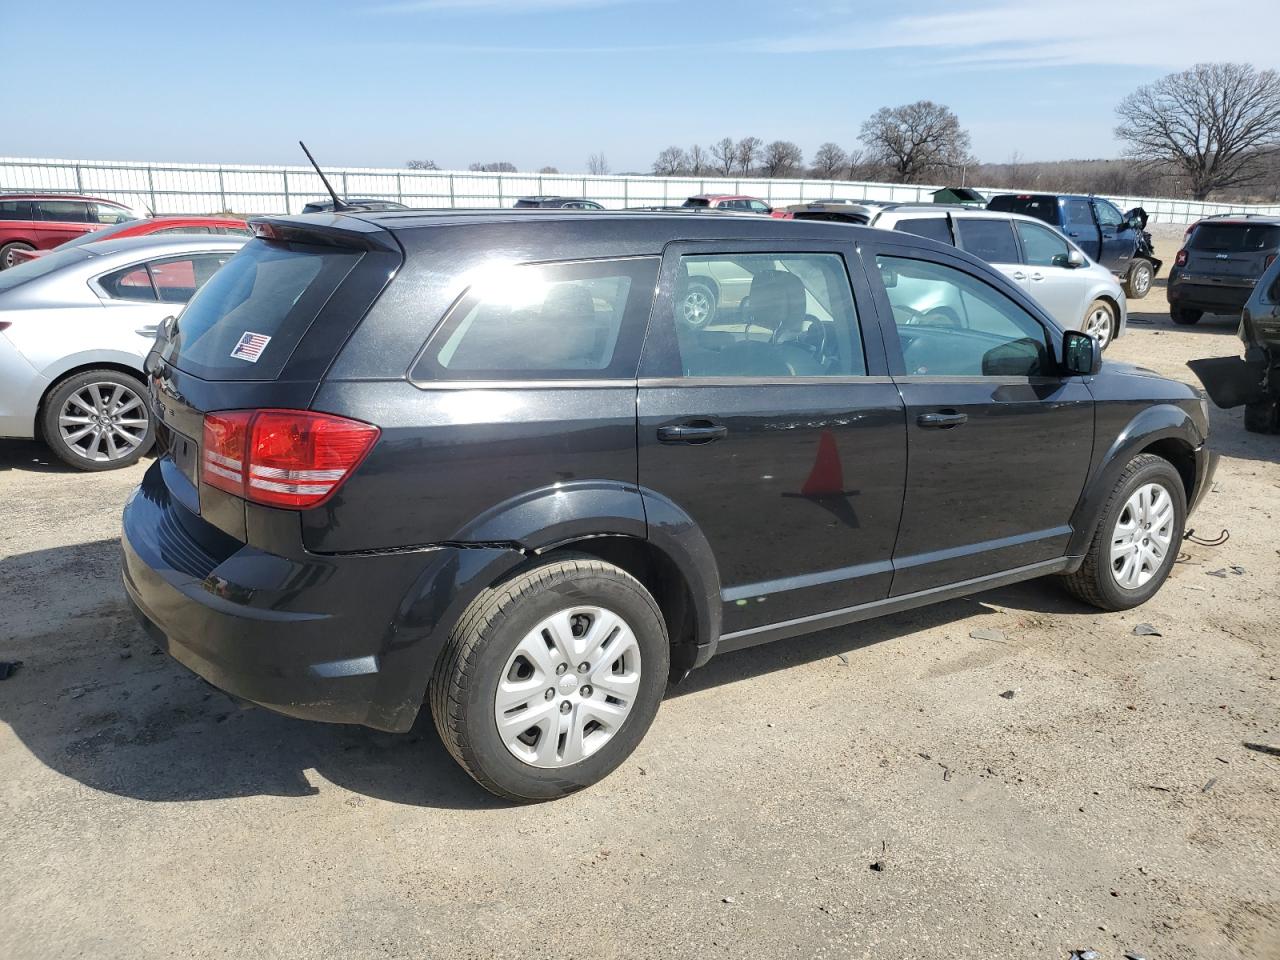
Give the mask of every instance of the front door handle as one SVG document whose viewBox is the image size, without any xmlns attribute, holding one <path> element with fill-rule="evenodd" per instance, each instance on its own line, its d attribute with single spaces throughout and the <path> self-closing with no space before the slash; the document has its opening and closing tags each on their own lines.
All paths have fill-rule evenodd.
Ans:
<svg viewBox="0 0 1280 960">
<path fill-rule="evenodd" d="M 149 324 L 136 329 L 135 333 L 144 337 L 154 337 L 158 334 L 159 324 Z"/>
<path fill-rule="evenodd" d="M 1016 271 L 1012 273 L 1012 278 L 1019 281 L 1026 279 L 1026 274 L 1021 271 Z"/>
<path fill-rule="evenodd" d="M 917 424 L 921 427 L 935 429 L 949 429 L 965 424 L 968 419 L 967 414 L 950 411 L 919 414 L 917 418 Z"/>
<path fill-rule="evenodd" d="M 705 421 L 696 422 L 658 427 L 657 434 L 659 441 L 666 443 L 707 443 L 722 439 L 727 436 L 728 431 L 726 426 Z"/>
</svg>

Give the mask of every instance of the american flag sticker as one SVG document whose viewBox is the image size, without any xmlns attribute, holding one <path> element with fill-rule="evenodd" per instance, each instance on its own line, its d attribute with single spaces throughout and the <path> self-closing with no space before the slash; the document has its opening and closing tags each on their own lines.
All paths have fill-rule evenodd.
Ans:
<svg viewBox="0 0 1280 960">
<path fill-rule="evenodd" d="M 229 356 L 233 358 L 245 360 L 255 364 L 260 358 L 265 348 L 271 340 L 270 336 L 252 332 L 245 332 Z"/>
</svg>

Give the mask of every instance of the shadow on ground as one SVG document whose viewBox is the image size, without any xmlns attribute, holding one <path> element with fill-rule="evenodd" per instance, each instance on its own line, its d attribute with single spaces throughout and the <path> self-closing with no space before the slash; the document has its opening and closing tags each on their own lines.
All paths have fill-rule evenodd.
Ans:
<svg viewBox="0 0 1280 960">
<path fill-rule="evenodd" d="M 444 751 L 425 708 L 411 733 L 401 735 L 295 720 L 260 709 L 243 709 L 156 649 L 132 618 L 119 587 L 116 539 L 22 554 L 0 561 L 0 660 L 22 659 L 24 667 L 0 685 L 0 718 L 35 757 L 57 772 L 95 790 L 152 802 L 203 800 L 261 795 L 303 797 L 314 794 L 321 779 L 361 794 L 403 804 L 466 809 L 494 808 L 503 805 L 474 784 Z M 1047 583 L 1031 583 L 803 638 L 724 655 L 670 690 L 669 697 L 689 695 L 842 653 L 857 667 L 859 650 L 905 633 L 963 620 L 984 610 L 983 600 L 1014 608 L 1093 615 Z M 21 611 L 46 611 L 33 621 Z"/>
</svg>

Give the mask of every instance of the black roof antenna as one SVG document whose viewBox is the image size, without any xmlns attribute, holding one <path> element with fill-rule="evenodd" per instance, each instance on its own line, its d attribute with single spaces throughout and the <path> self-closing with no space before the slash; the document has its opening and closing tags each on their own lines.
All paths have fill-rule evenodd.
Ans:
<svg viewBox="0 0 1280 960">
<path fill-rule="evenodd" d="M 347 209 L 354 209 L 352 205 L 343 200 L 339 197 L 310 152 L 303 141 L 299 140 L 299 145 L 303 150 L 333 200 L 333 208 L 335 213 Z"/>
</svg>

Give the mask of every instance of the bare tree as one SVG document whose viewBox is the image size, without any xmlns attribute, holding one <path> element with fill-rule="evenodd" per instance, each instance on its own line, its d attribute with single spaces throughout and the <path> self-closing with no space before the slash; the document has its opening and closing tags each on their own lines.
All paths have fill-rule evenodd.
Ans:
<svg viewBox="0 0 1280 960">
<path fill-rule="evenodd" d="M 469 165 L 469 170 L 476 172 L 517 173 L 517 168 L 514 164 L 504 161 L 499 162 L 477 162 Z"/>
<path fill-rule="evenodd" d="M 867 181 L 876 179 L 880 169 L 879 165 L 868 159 L 866 152 L 859 149 L 853 149 L 848 152 L 846 166 L 848 179 L 853 180 Z"/>
<path fill-rule="evenodd" d="M 560 172 L 557 167 L 551 166 L 543 166 L 538 172 L 541 174 L 559 174 Z"/>
<path fill-rule="evenodd" d="M 660 176 L 673 176 L 684 172 L 688 166 L 688 158 L 683 149 L 677 146 L 670 146 L 661 152 L 655 160 L 652 166 L 654 174 Z"/>
<path fill-rule="evenodd" d="M 706 150 L 698 144 L 694 144 L 689 150 L 687 154 L 689 168 L 691 173 L 696 176 L 700 176 L 710 170 L 710 158 Z"/>
<path fill-rule="evenodd" d="M 769 177 L 788 177 L 803 166 L 803 153 L 794 142 L 777 140 L 770 143 L 764 148 L 761 164 L 765 174 Z"/>
<path fill-rule="evenodd" d="M 414 170 L 427 170 L 432 171 L 440 169 L 435 162 L 431 160 L 409 160 L 406 164 L 406 168 Z"/>
<path fill-rule="evenodd" d="M 587 163 L 588 173 L 595 175 L 603 175 L 610 173 L 610 167 L 607 159 L 603 151 L 589 156 Z"/>
<path fill-rule="evenodd" d="M 1194 199 L 1203 200 L 1213 191 L 1254 182 L 1265 174 L 1261 160 L 1263 148 L 1280 143 L 1280 78 L 1274 70 L 1258 70 L 1250 64 L 1238 63 L 1200 64 L 1138 88 L 1118 104 L 1116 136 L 1129 144 L 1130 157 L 1147 162 L 1168 164 L 1180 170 Z"/>
<path fill-rule="evenodd" d="M 759 156 L 763 143 L 759 138 L 748 136 L 738 142 L 735 149 L 735 159 L 740 173 L 744 175 L 750 174 Z"/>
<path fill-rule="evenodd" d="M 953 171 L 973 162 L 969 154 L 970 140 L 968 133 L 962 128 L 956 115 L 946 106 L 924 100 L 893 108 L 882 108 L 863 124 L 860 139 L 867 147 L 872 159 L 886 166 L 895 178 L 906 183 L 918 182 L 927 176 Z"/>
<path fill-rule="evenodd" d="M 826 142 L 819 147 L 813 158 L 813 175 L 820 179 L 831 180 L 842 174 L 848 165 L 849 160 L 848 155 L 841 147 L 833 142 Z"/>
<path fill-rule="evenodd" d="M 715 162 L 717 172 L 726 177 L 731 176 L 737 157 L 736 146 L 732 138 L 726 137 L 712 144 L 710 148 L 710 153 Z"/>
</svg>

